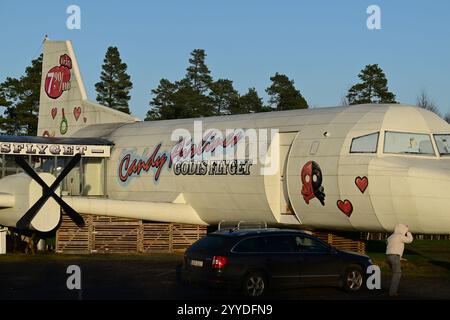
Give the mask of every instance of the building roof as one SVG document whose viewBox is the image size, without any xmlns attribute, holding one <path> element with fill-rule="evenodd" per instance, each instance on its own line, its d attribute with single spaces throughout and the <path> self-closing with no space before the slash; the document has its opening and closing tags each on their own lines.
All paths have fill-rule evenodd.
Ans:
<svg viewBox="0 0 450 320">
<path fill-rule="evenodd" d="M 53 144 L 76 145 L 113 145 L 114 143 L 108 140 L 101 138 L 94 137 L 90 138 L 56 137 L 51 137 L 29 136 L 20 136 L 0 135 L 0 142 L 7 143 L 19 143 L 42 144 Z"/>
</svg>

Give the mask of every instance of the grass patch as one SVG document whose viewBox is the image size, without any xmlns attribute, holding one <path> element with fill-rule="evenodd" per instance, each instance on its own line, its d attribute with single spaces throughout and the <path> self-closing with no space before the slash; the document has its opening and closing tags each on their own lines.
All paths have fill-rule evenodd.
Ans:
<svg viewBox="0 0 450 320">
<path fill-rule="evenodd" d="M 416 277 L 443 277 L 450 278 L 450 240 L 416 240 L 411 244 L 405 245 L 404 257 L 408 261 L 402 261 L 402 272 L 406 275 Z M 386 246 L 386 241 L 374 241 L 366 241 L 366 250 L 368 255 L 372 258 L 373 262 L 379 266 L 383 272 L 390 273 L 390 269 L 387 263 L 385 254 Z"/>
</svg>

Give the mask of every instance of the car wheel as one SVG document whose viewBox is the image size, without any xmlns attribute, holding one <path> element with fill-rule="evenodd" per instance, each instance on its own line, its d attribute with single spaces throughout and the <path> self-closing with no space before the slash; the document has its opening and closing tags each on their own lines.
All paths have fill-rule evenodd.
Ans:
<svg viewBox="0 0 450 320">
<path fill-rule="evenodd" d="M 266 279 L 262 273 L 258 272 L 254 272 L 249 274 L 245 277 L 245 278 L 243 286 L 244 293 L 247 297 L 251 297 L 254 298 L 259 297 L 263 295 L 267 289 L 267 283 Z"/>
<path fill-rule="evenodd" d="M 355 292 L 360 290 L 363 286 L 364 279 L 364 275 L 361 267 L 354 265 L 348 268 L 345 273 L 343 281 L 343 286 L 345 291 L 350 292 Z"/>
</svg>

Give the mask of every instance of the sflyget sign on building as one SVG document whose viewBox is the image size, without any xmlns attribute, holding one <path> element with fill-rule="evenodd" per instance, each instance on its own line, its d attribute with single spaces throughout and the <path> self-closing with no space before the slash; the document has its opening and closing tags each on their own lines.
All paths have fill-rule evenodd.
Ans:
<svg viewBox="0 0 450 320">
<path fill-rule="evenodd" d="M 45 156 L 73 156 L 78 153 L 85 157 L 110 157 L 110 149 L 112 144 L 108 141 L 101 139 L 92 139 L 88 138 L 84 139 L 68 138 L 55 138 L 33 137 L 16 137 L 15 141 L 5 136 L 0 136 L 0 154 L 4 155 Z"/>
</svg>

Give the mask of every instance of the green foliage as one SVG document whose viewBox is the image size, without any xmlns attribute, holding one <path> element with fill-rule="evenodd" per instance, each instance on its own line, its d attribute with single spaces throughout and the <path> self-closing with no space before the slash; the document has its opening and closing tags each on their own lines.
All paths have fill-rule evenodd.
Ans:
<svg viewBox="0 0 450 320">
<path fill-rule="evenodd" d="M 241 112 L 237 112 L 240 113 L 253 113 L 270 111 L 274 111 L 271 107 L 265 106 L 264 106 L 262 98 L 260 98 L 255 88 L 249 88 L 247 93 L 239 97 L 239 107 Z"/>
<path fill-rule="evenodd" d="M 186 79 L 173 83 L 166 79 L 161 79 L 159 86 L 157 88 L 152 90 L 154 97 L 150 103 L 152 107 L 148 112 L 145 120 L 179 119 L 212 115 L 211 105 L 208 97 L 200 93 L 192 86 L 190 82 Z"/>
<path fill-rule="evenodd" d="M 215 82 L 211 83 L 211 88 L 210 97 L 212 105 L 213 110 L 215 115 L 219 115 L 241 113 L 246 113 L 241 110 L 239 103 L 239 93 L 234 89 L 232 81 L 227 79 L 220 79 Z"/>
<path fill-rule="evenodd" d="M 209 70 L 205 63 L 206 53 L 201 49 L 194 49 L 189 60 L 190 64 L 186 70 L 186 76 L 181 80 L 173 83 L 166 79 L 161 79 L 157 88 L 150 91 L 154 96 L 150 103 L 151 108 L 148 112 L 145 120 L 151 120 L 174 119 L 211 116 L 215 114 L 210 95 L 213 82 Z"/>
<path fill-rule="evenodd" d="M 296 89 L 294 85 L 294 81 L 289 79 L 286 75 L 277 73 L 270 78 L 272 85 L 266 89 L 266 91 L 270 97 L 269 103 L 275 106 L 277 111 L 297 109 L 303 109 L 308 108 L 308 104 L 304 98 L 301 94 L 299 90 Z"/>
<path fill-rule="evenodd" d="M 206 94 L 209 90 L 212 82 L 212 77 L 211 77 L 209 68 L 205 65 L 206 52 L 202 49 L 194 49 L 191 54 L 191 58 L 189 60 L 190 65 L 187 69 L 186 78 L 190 83 L 192 87 L 198 92 L 202 94 Z"/>
<path fill-rule="evenodd" d="M 39 105 L 39 100 L 42 65 L 42 54 L 36 59 L 32 60 L 31 65 L 27 67 L 23 76 L 18 79 L 9 77 L 0 85 L 0 106 L 5 108 L 1 117 L 0 115 L 0 130 L 3 134 L 14 135 L 37 135 L 37 128 Z"/>
<path fill-rule="evenodd" d="M 154 96 L 150 102 L 150 107 L 145 120 L 153 120 L 216 116 L 220 115 L 239 114 L 272 111 L 276 110 L 271 107 L 264 105 L 255 88 L 250 88 L 247 93 L 241 96 L 234 87 L 232 81 L 228 79 L 220 79 L 214 81 L 205 62 L 206 54 L 203 49 L 196 49 L 191 52 L 185 78 L 173 83 L 166 79 L 161 79 L 157 88 L 150 91 Z M 284 75 L 277 74 L 270 79 L 274 82 L 269 89 L 273 101 L 277 101 L 277 110 L 282 110 L 302 108 L 306 108 L 307 104 L 299 91 L 294 88 L 293 82 Z"/>
<path fill-rule="evenodd" d="M 130 99 L 129 93 L 133 86 L 129 76 L 126 72 L 127 68 L 127 64 L 122 62 L 119 51 L 117 47 L 108 47 L 102 66 L 102 71 L 100 77 L 100 82 L 96 83 L 95 86 L 97 93 L 97 101 L 101 104 L 115 109 L 125 113 L 130 114 L 128 103 Z"/>
<path fill-rule="evenodd" d="M 376 64 L 371 65 L 366 65 L 364 69 L 360 72 L 358 76 L 361 82 L 352 86 L 349 90 L 346 97 L 350 105 L 374 103 L 376 104 L 387 103 L 396 103 L 394 94 L 388 90 L 387 81 L 386 77 L 382 69 Z"/>
</svg>

